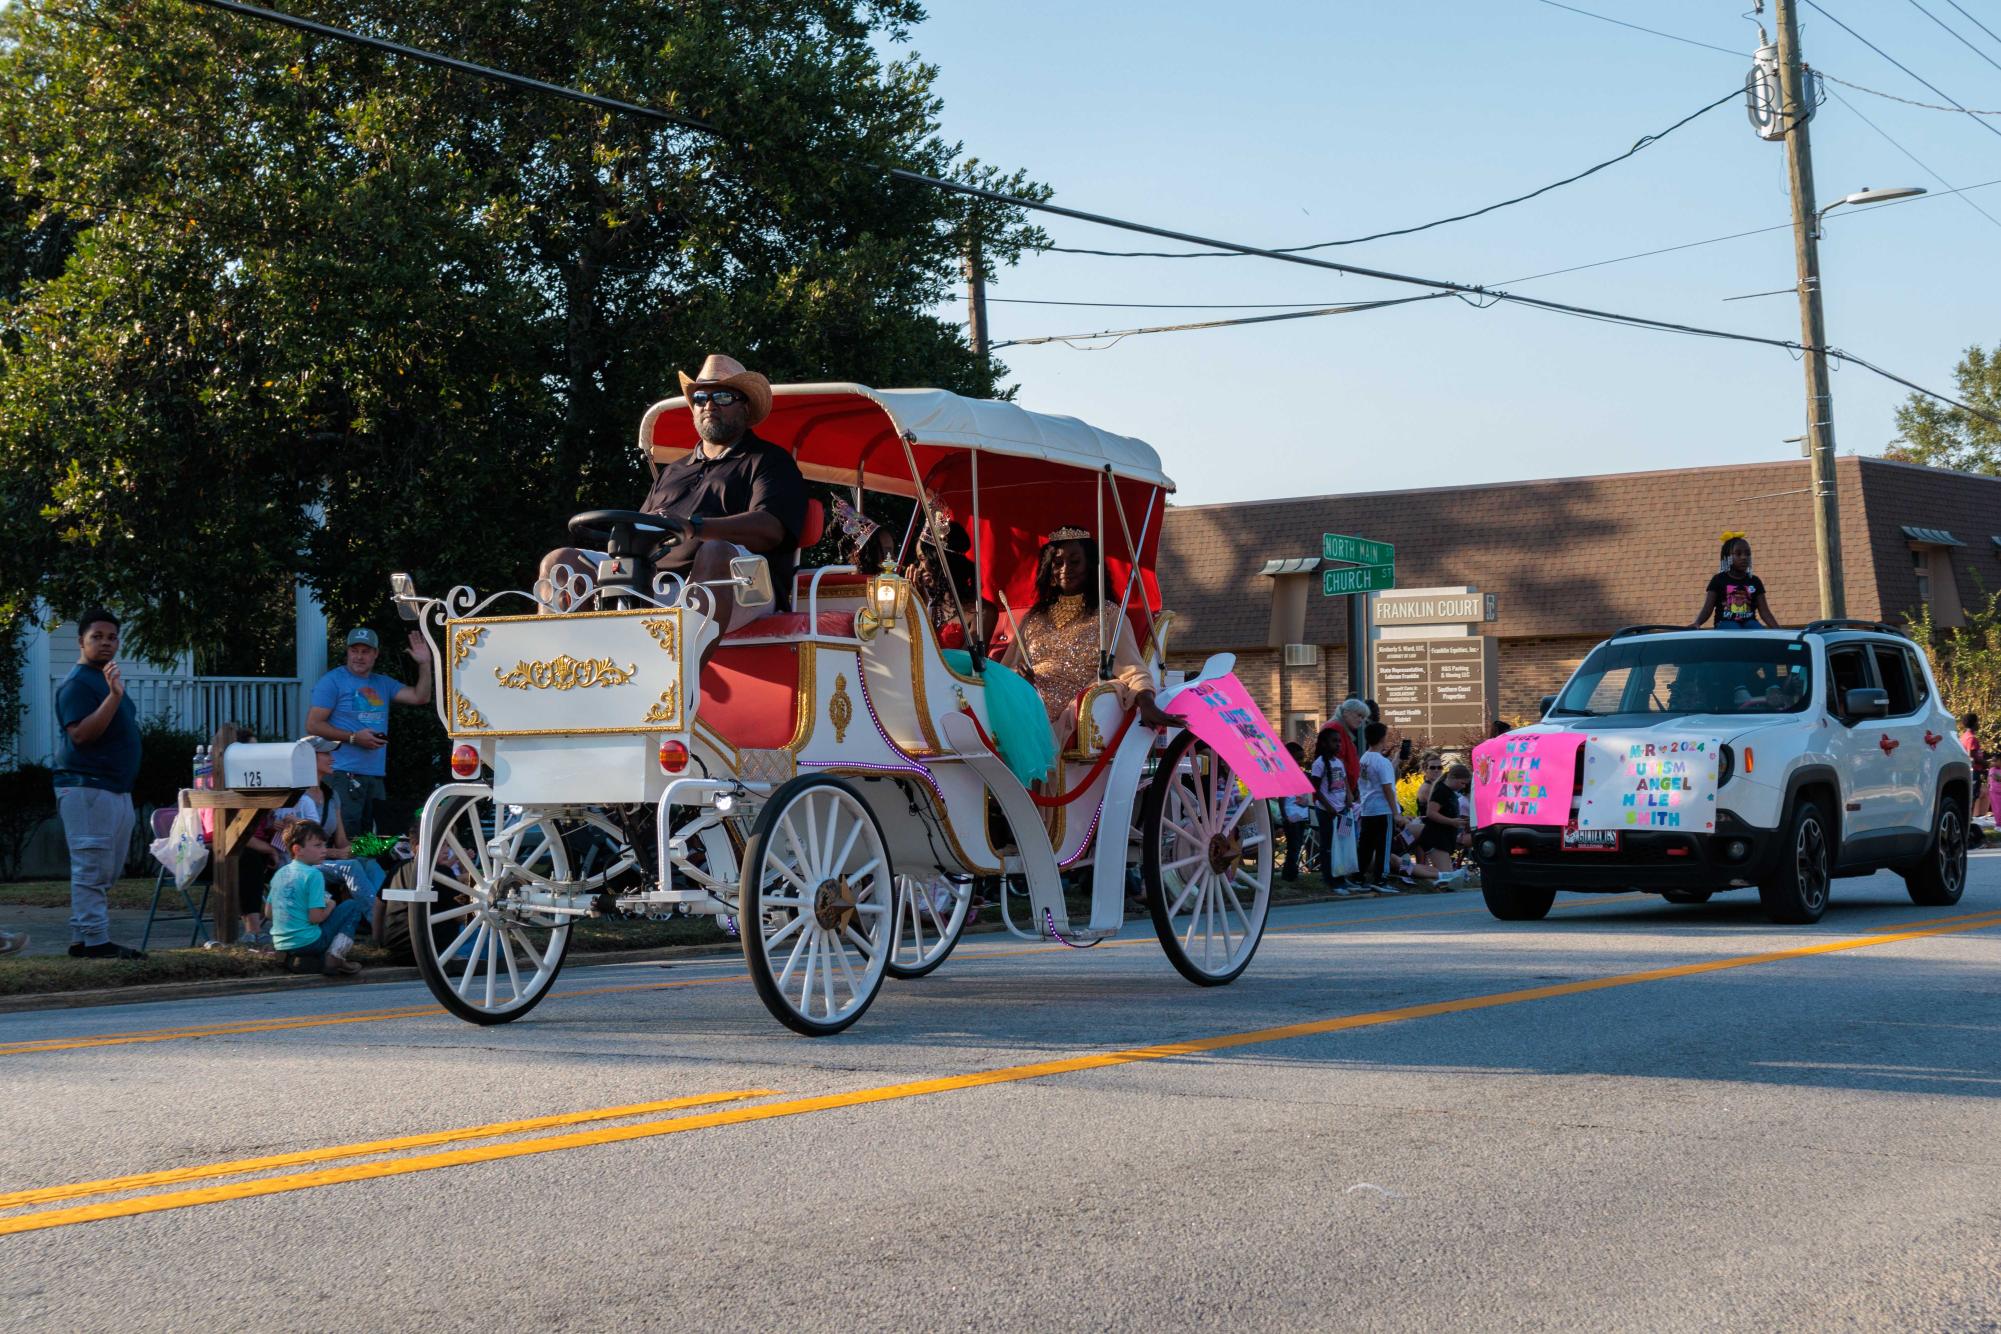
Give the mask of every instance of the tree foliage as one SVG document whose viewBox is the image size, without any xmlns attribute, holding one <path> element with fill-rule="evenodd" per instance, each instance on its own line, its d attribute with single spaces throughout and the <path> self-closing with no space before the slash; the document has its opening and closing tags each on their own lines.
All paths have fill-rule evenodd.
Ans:
<svg viewBox="0 0 2001 1334">
<path fill-rule="evenodd" d="M 1897 409 L 1896 420 L 1901 437 L 1886 453 L 1889 458 L 1959 471 L 2001 476 L 2001 424 L 1914 393 Z M 1977 345 L 1969 348 L 1954 371 L 1960 399 L 1994 418 L 2001 419 L 2001 347 L 1991 354 Z"/>
<path fill-rule="evenodd" d="M 1019 214 L 887 179 L 888 164 L 1037 195 L 1036 184 L 981 166 L 941 137 L 931 67 L 877 54 L 923 17 L 911 0 L 675 0 L 674 4 L 521 5 L 482 0 L 324 0 L 288 8 L 331 23 L 708 120 L 720 136 L 663 127 L 168 0 L 32 0 L 0 11 L 0 515 L 13 540 L 0 547 L 0 617 L 44 599 L 61 612 L 100 600 L 128 610 L 139 647 L 243 667 L 246 654 L 289 666 L 291 581 L 306 578 L 338 624 L 384 619 L 387 571 L 411 568 L 422 586 L 518 586 L 572 511 L 638 500 L 646 470 L 633 444 L 640 414 L 708 351 L 727 351 L 778 380 L 850 379 L 992 394 L 998 367 L 973 356 L 956 327 L 929 314 L 953 289 L 966 230 L 977 227 L 988 264 L 1006 265 L 1042 239 Z"/>
<path fill-rule="evenodd" d="M 1964 624 L 1954 629 L 1942 629 L 1934 624 L 1929 605 L 1921 606 L 1907 618 L 1912 638 L 1922 647 L 1930 660 L 1944 706 L 1956 719 L 1973 712 L 1982 719 L 1983 735 L 1990 734 L 1997 720 L 2001 720 L 2001 589 L 1990 592 L 1982 588 L 1983 600 L 1964 609 Z"/>
</svg>

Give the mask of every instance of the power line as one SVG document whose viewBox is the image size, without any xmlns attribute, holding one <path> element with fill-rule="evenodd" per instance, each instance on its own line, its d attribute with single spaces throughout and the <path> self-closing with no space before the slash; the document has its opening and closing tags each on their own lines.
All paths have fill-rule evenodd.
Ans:
<svg viewBox="0 0 2001 1334">
<path fill-rule="evenodd" d="M 1989 132 L 2001 138 L 2001 129 L 1980 118 L 1946 92 L 1894 58 L 1829 12 L 1815 0 L 1803 0 L 1812 8 L 1887 61 L 1935 93 Z"/>
<path fill-rule="evenodd" d="M 1347 246 L 1416 233 L 1474 218 L 1532 199 L 1583 179 L 1631 157 L 1715 108 L 1736 98 L 1742 90 L 1734 88 L 1722 97 L 1687 115 L 1662 131 L 1642 136 L 1623 152 L 1576 173 L 1523 194 L 1463 213 L 1404 228 L 1383 231 L 1363 236 L 1277 249 L 1279 254 L 1300 254 L 1328 248 Z M 1205 257 L 1240 257 L 1233 251 L 1159 252 L 1128 252 L 1057 247 L 1048 247 L 1051 251 L 1107 257 L 1131 257 L 1183 259 Z"/>
<path fill-rule="evenodd" d="M 1522 276 L 1504 279 L 1493 285 L 1504 287 L 1701 247 L 1746 237 L 1793 229 L 1791 221 L 1776 224 Z M 1297 309 L 1320 306 L 1315 302 L 1219 304 L 1057 301 L 989 297 L 989 303 L 1004 301 L 1016 304 L 1129 309 Z M 1872 205 L 1855 212 L 1866 213 L 1966 194 L 1974 190 L 2001 185 L 2001 177 L 1970 185 Z"/>
<path fill-rule="evenodd" d="M 1930 176 L 1956 195 L 1971 208 L 1996 227 L 2001 229 L 2001 222 L 1929 166 L 1901 143 L 1862 113 L 1838 93 L 1833 93 L 1835 99 L 1865 124 Z"/>
<path fill-rule="evenodd" d="M 1910 99 L 1854 83 L 1817 70 L 1821 78 L 1849 89 L 1910 106 L 1944 112 L 1959 112 L 1975 116 L 2001 116 L 2001 110 L 1985 110 L 1943 105 Z"/>
<path fill-rule="evenodd" d="M 1538 0 L 1543 4 L 1583 16 L 1680 43 L 1723 53 L 1738 59 L 1744 59 L 1742 53 L 1708 43 L 1645 27 L 1552 0 Z"/>
<path fill-rule="evenodd" d="M 1968 39 L 1927 10 L 1915 0 L 1909 0 L 1913 7 L 1935 24 L 1940 27 L 1997 70 L 2001 70 L 2001 62 L 1996 61 Z"/>
<path fill-rule="evenodd" d="M 1988 28 L 1954 0 L 1947 0 L 1947 3 L 1964 16 L 1984 33 L 1998 43 L 2001 43 L 2001 35 L 1997 35 L 1994 31 Z"/>
<path fill-rule="evenodd" d="M 1075 350 L 1106 350 L 1128 337 L 1160 333 L 1193 331 L 1371 311 L 1384 308 L 1434 300 L 1457 294 L 1439 292 L 1419 296 L 1294 311 L 1282 314 L 1096 332 L 1087 334 L 1040 336 L 998 342 L 992 345 L 994 350 L 1015 346 L 1029 346 L 1059 343 L 1071 345 L 1108 338 L 1114 340 L 1101 348 L 1079 348 Z"/>
<path fill-rule="evenodd" d="M 1056 216 L 1203 248 L 1224 250 L 1317 269 L 1483 299 L 1489 304 L 1502 301 L 1571 316 L 1660 331 L 1780 348 L 1791 353 L 1810 350 L 1798 342 L 1716 329 L 1530 297 L 1477 285 L 1340 263 L 1320 257 L 1263 248 L 1078 209 L 896 167 L 883 168 L 888 178 L 1006 207 Z M 198 4 L 399 55 L 458 72 L 663 123 L 720 136 L 718 128 L 692 117 L 597 95 L 352 32 L 231 0 L 192 0 Z M 1988 415 L 1933 391 L 1919 391 L 1984 418 Z M 1847 358 L 1889 378 L 1896 378 L 1857 358 Z M 1827 348 L 1827 356 L 1846 356 Z"/>
</svg>

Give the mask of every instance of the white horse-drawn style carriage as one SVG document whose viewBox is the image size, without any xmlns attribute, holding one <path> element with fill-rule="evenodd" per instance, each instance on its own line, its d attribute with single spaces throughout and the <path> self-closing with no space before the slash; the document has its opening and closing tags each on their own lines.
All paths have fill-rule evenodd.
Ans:
<svg viewBox="0 0 2001 1334">
<path fill-rule="evenodd" d="M 739 935 L 756 992 L 780 1021 L 809 1036 L 840 1032 L 866 1011 L 887 976 L 920 977 L 946 960 L 966 923 L 976 881 L 995 884 L 1003 922 L 1015 935 L 1086 947 L 1119 931 L 1135 866 L 1160 940 L 1175 968 L 1198 985 L 1229 983 L 1251 962 L 1267 918 L 1273 862 L 1270 816 L 1230 738 L 1140 726 L 1107 681 L 1084 692 L 1052 777 L 1030 789 L 1007 768 L 991 736 L 982 640 L 954 671 L 922 599 L 902 576 L 842 566 L 799 569 L 789 612 L 764 615 L 719 638 L 712 588 L 651 569 L 644 552 L 684 532 L 671 517 L 598 510 L 572 520 L 572 535 L 609 553 L 576 601 L 538 590 L 425 598 L 396 575 L 396 602 L 430 640 L 440 669 L 437 708 L 453 743 L 453 776 L 422 808 L 415 887 L 387 894 L 409 903 L 412 944 L 429 987 L 454 1015 L 484 1025 L 522 1017 L 551 989 L 577 919 L 612 910 L 715 915 Z M 1163 709 L 1197 686 L 1226 680 L 1234 662 L 1220 654 L 1188 681 L 1169 686 L 1162 664 L 1166 621 L 1151 572 L 1169 482 L 1152 448 L 1076 421 L 937 391 L 820 384 L 779 386 L 758 436 L 790 451 L 806 478 L 852 494 L 889 492 L 916 502 L 902 554 L 941 541 L 941 509 L 965 519 L 981 594 L 1026 607 L 1042 535 L 1059 523 L 1087 525 L 1101 537 L 1101 662 L 1121 619 L 1131 624 Z M 647 411 L 639 446 L 656 465 L 683 456 L 698 440 L 682 397 Z M 734 561 L 729 589 L 747 607 L 773 602 L 765 560 Z M 1089 886 L 1088 920 L 1074 922 L 1063 892 L 1066 872 Z M 803 552 L 823 524 L 816 502 L 798 539 Z M 983 632 L 984 612 L 968 606 L 960 619 Z"/>
</svg>

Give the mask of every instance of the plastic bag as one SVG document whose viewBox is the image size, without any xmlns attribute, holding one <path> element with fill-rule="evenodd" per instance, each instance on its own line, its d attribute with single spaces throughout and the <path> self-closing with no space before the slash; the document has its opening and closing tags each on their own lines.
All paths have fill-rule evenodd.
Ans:
<svg viewBox="0 0 2001 1334">
<path fill-rule="evenodd" d="M 173 874 L 178 889 L 185 890 L 207 863 L 209 855 L 200 817 L 204 812 L 184 806 L 178 812 L 166 836 L 152 841 L 149 852 Z"/>
<path fill-rule="evenodd" d="M 1333 819 L 1330 845 L 1325 851 L 1326 864 L 1324 873 L 1329 879 L 1355 875 L 1359 869 L 1356 816 L 1351 812 L 1345 812 Z"/>
</svg>

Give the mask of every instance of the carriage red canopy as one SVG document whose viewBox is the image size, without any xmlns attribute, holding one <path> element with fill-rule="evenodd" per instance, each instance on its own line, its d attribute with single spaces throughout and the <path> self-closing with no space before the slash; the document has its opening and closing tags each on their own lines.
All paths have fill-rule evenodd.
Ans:
<svg viewBox="0 0 2001 1334">
<path fill-rule="evenodd" d="M 1154 568 L 1166 499 L 1174 490 L 1154 450 L 1141 440 L 1106 433 L 1075 418 L 1032 412 L 1007 402 L 971 399 L 937 389 L 872 389 L 852 382 L 775 386 L 772 410 L 755 434 L 790 451 L 806 477 L 817 482 L 913 497 L 925 487 L 975 536 L 983 596 L 1002 594 L 1018 615 L 1031 606 L 1037 553 L 1048 531 L 1071 524 L 1098 535 L 1113 605 L 1123 595 L 1137 554 L 1140 576 L 1127 611 L 1138 643 L 1148 640 L 1148 616 L 1161 608 Z M 698 440 L 683 396 L 650 407 L 640 426 L 639 445 L 655 463 L 680 458 Z"/>
</svg>

